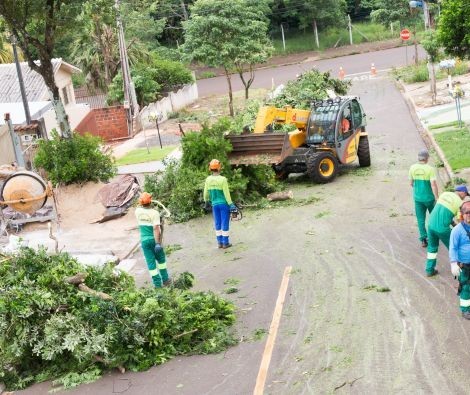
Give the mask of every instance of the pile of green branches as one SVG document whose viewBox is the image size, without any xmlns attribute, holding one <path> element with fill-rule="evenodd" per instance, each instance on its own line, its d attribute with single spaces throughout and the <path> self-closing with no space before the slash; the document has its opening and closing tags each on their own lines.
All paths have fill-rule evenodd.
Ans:
<svg viewBox="0 0 470 395">
<path fill-rule="evenodd" d="M 287 106 L 291 106 L 298 109 L 310 109 L 311 105 L 314 100 L 324 99 L 328 97 L 327 91 L 330 90 L 339 95 L 346 95 L 351 84 L 351 81 L 343 81 L 332 77 L 328 71 L 324 73 L 314 69 L 301 74 L 296 80 L 289 81 L 279 95 L 269 101 L 269 105 L 281 108 Z"/>
<path fill-rule="evenodd" d="M 173 288 L 158 289 L 153 288 L 141 289 L 136 287 L 133 278 L 123 273 L 116 273 L 111 265 L 100 268 L 83 266 L 65 253 L 49 256 L 43 251 L 36 252 L 31 249 L 22 249 L 18 255 L 2 258 L 0 270 L 0 380 L 10 390 L 23 388 L 33 383 L 52 379 L 54 385 L 69 387 L 95 380 L 105 371 L 114 368 L 125 370 L 140 371 L 162 363 L 176 355 L 218 352 L 235 343 L 230 328 L 235 320 L 234 305 L 210 292 L 194 292 Z M 192 275 L 186 273 L 181 285 L 191 285 Z"/>
<path fill-rule="evenodd" d="M 259 201 L 267 194 L 279 188 L 273 169 L 269 166 L 264 165 L 231 167 L 228 159 L 228 155 L 232 148 L 230 143 L 223 135 L 233 130 L 233 120 L 228 118 L 222 118 L 213 125 L 205 124 L 200 132 L 188 132 L 181 140 L 183 154 L 180 161 L 167 161 L 165 171 L 156 173 L 145 178 L 144 190 L 151 193 L 157 199 L 163 202 L 172 213 L 172 218 L 177 222 L 185 221 L 203 215 L 203 192 L 205 180 L 209 173 L 208 166 L 211 159 L 216 158 L 222 162 L 222 173 L 228 180 L 231 196 L 234 202 L 244 204 Z"/>
</svg>

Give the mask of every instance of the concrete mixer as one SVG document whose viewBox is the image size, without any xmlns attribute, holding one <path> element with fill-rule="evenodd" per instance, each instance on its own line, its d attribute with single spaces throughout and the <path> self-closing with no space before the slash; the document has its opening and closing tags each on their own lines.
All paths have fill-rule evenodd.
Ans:
<svg viewBox="0 0 470 395">
<path fill-rule="evenodd" d="M 0 234 L 3 233 L 8 225 L 21 225 L 25 223 L 38 221 L 42 222 L 57 219 L 57 213 L 54 195 L 51 183 L 47 183 L 36 173 L 29 171 L 17 171 L 8 177 L 4 182 L 0 189 Z M 6 205 L 13 210 L 21 213 L 28 214 L 28 218 L 14 219 L 6 219 L 3 213 L 3 209 Z M 34 214 L 45 205 L 50 196 L 53 201 L 53 214 L 45 216 L 35 216 Z"/>
</svg>

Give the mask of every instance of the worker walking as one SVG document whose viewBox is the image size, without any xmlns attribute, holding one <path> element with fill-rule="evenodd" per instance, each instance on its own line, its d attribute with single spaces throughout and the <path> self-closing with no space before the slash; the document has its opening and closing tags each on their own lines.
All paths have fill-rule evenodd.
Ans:
<svg viewBox="0 0 470 395">
<path fill-rule="evenodd" d="M 135 210 L 135 214 L 138 224 L 140 232 L 141 245 L 152 281 L 155 287 L 159 288 L 170 284 L 171 283 L 167 269 L 165 252 L 161 244 L 161 235 L 162 237 L 160 215 L 159 211 L 151 207 L 152 199 L 151 194 L 145 192 L 140 195 L 139 202 L 140 206 Z"/>
<path fill-rule="evenodd" d="M 459 185 L 455 187 L 454 192 L 443 192 L 438 199 L 436 204 L 429 217 L 427 257 L 425 270 L 427 276 L 433 276 L 439 272 L 435 269 L 436 266 L 439 241 L 440 239 L 448 249 L 451 230 L 450 226 L 455 224 L 454 218 L 458 213 L 463 199 L 468 195 L 468 191 L 466 185 Z"/>
<path fill-rule="evenodd" d="M 459 283 L 460 308 L 462 313 L 463 318 L 470 320 L 470 197 L 466 197 L 460 209 L 463 219 L 457 226 L 452 229 L 450 237 L 449 254 L 452 274 L 458 279 Z"/>
<path fill-rule="evenodd" d="M 432 213 L 431 212 L 438 198 L 438 188 L 436 180 L 436 169 L 428 164 L 429 154 L 426 149 L 421 149 L 418 154 L 418 163 L 413 164 L 409 170 L 409 176 L 410 184 L 413 189 L 413 196 L 419 233 L 419 237 L 422 247 L 427 247 L 428 243 L 425 223 L 426 219 L 426 212 Z"/>
<path fill-rule="evenodd" d="M 213 158 L 209 165 L 209 170 L 211 171 L 211 175 L 206 178 L 204 189 L 204 201 L 206 205 L 211 204 L 218 248 L 228 248 L 232 245 L 229 240 L 230 211 L 238 210 L 231 200 L 227 179 L 220 174 L 221 170 L 221 164 L 219 160 Z"/>
</svg>

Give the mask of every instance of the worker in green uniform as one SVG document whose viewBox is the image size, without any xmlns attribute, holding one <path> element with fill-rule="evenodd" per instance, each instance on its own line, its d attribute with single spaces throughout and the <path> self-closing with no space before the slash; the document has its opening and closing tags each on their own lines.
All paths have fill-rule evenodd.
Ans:
<svg viewBox="0 0 470 395">
<path fill-rule="evenodd" d="M 438 198 L 438 188 L 436 180 L 436 172 L 434 168 L 428 164 L 429 154 L 426 149 L 421 149 L 418 154 L 418 163 L 413 164 L 409 170 L 409 176 L 410 184 L 413 189 L 413 196 L 419 233 L 419 237 L 422 247 L 427 247 L 428 243 L 425 223 L 426 219 L 426 212 L 432 213 L 431 212 Z"/>
<path fill-rule="evenodd" d="M 455 187 L 454 192 L 443 192 L 438 199 L 436 204 L 429 217 L 428 232 L 428 241 L 426 267 L 425 268 L 427 276 L 432 276 L 438 273 L 436 269 L 437 255 L 439 243 L 440 239 L 449 250 L 449 243 L 451 231 L 450 225 L 455 225 L 454 218 L 458 213 L 463 199 L 468 195 L 468 191 L 466 185 L 459 185 Z"/>
<path fill-rule="evenodd" d="M 160 213 L 155 209 L 151 207 L 152 199 L 151 194 L 145 192 L 140 195 L 139 202 L 140 206 L 135 210 L 135 214 L 140 231 L 141 245 L 152 281 L 155 287 L 159 288 L 170 284 L 170 280 L 167 268 L 165 251 L 161 245 L 161 230 Z"/>
<path fill-rule="evenodd" d="M 206 178 L 205 183 L 203 197 L 206 205 L 210 204 L 212 208 L 216 237 L 218 248 L 226 249 L 232 246 L 229 240 L 229 229 L 231 212 L 236 212 L 237 208 L 233 203 L 231 198 L 227 180 L 225 177 L 220 174 L 221 170 L 221 162 L 216 159 L 212 159 L 209 165 L 210 175 Z"/>
</svg>

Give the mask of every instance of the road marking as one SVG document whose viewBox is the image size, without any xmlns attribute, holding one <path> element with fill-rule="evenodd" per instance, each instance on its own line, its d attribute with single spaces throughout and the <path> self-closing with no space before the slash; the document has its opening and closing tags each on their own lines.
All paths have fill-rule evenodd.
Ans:
<svg viewBox="0 0 470 395">
<path fill-rule="evenodd" d="M 287 266 L 284 271 L 282 281 L 280 286 L 277 300 L 265 347 L 261 363 L 256 382 L 256 385 L 252 395 L 263 395 L 265 384 L 275 342 L 280 321 L 290 276 L 292 268 L 291 266 Z"/>
</svg>

